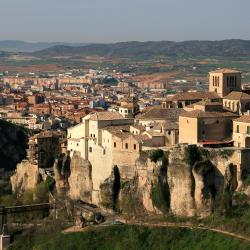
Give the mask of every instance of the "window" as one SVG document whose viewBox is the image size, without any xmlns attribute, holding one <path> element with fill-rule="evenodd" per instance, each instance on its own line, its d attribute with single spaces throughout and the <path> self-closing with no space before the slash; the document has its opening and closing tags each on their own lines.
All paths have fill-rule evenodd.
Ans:
<svg viewBox="0 0 250 250">
<path fill-rule="evenodd" d="M 116 142 L 114 142 L 114 148 L 116 148 Z"/>
<path fill-rule="evenodd" d="M 89 147 L 89 151 L 91 154 L 92 150 L 92 147 Z"/>
<path fill-rule="evenodd" d="M 216 123 L 219 124 L 219 120 L 217 120 Z"/>
<path fill-rule="evenodd" d="M 134 144 L 134 150 L 136 150 L 136 144 Z"/>
<path fill-rule="evenodd" d="M 238 124 L 237 127 L 237 128 L 236 132 L 239 133 L 240 133 L 240 129 Z"/>
<path fill-rule="evenodd" d="M 128 149 L 128 143 L 125 143 L 125 148 Z"/>
<path fill-rule="evenodd" d="M 250 126 L 247 126 L 247 134 L 250 134 Z"/>
</svg>

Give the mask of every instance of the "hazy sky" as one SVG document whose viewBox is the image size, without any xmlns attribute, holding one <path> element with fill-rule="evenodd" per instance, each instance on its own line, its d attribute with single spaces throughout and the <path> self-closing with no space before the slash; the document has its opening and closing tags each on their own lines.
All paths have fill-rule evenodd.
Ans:
<svg viewBox="0 0 250 250">
<path fill-rule="evenodd" d="M 142 41 L 149 40 L 177 40 L 175 41 L 196 39 L 205 40 L 217 40 L 233 38 L 250 39 L 250 0 L 0 0 L 0 40 L 13 39 L 29 41 L 59 41 L 92 42 L 108 42 L 138 40 Z"/>
</svg>

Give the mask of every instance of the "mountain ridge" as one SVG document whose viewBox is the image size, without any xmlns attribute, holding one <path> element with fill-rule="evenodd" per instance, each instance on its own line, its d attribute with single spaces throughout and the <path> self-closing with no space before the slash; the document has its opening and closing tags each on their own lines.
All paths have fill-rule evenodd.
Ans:
<svg viewBox="0 0 250 250">
<path fill-rule="evenodd" d="M 127 42 L 111 43 L 107 44 L 103 43 L 95 43 L 82 46 L 76 46 L 58 45 L 32 53 L 33 55 L 42 57 L 51 56 L 92 56 L 115 57 L 143 57 L 166 56 L 250 56 L 250 40 L 232 39 L 227 40 L 214 41 L 202 40 L 194 40 L 179 42 L 169 41 L 165 41 L 153 42 L 155 41 L 141 42 L 133 41 Z"/>
<path fill-rule="evenodd" d="M 0 51 L 7 52 L 32 52 L 49 48 L 55 46 L 61 45 L 76 46 L 83 46 L 87 44 L 88 43 L 77 43 L 57 42 L 27 42 L 19 40 L 0 40 Z"/>
</svg>

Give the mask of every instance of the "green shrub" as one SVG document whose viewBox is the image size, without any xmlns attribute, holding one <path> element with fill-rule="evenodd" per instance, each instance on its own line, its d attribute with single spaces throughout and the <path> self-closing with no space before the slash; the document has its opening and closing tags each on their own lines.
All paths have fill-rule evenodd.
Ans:
<svg viewBox="0 0 250 250">
<path fill-rule="evenodd" d="M 159 179 L 158 181 L 153 187 L 151 192 L 151 196 L 153 204 L 156 207 L 161 211 L 165 213 L 169 211 L 170 201 L 170 197 L 169 188 L 167 183 L 162 183 Z"/>
<path fill-rule="evenodd" d="M 49 202 L 48 187 L 47 183 L 46 182 L 42 182 L 40 183 L 35 187 L 34 192 L 34 199 L 36 203 L 44 203 Z"/>
<path fill-rule="evenodd" d="M 189 145 L 189 146 L 185 148 L 185 153 L 184 158 L 185 158 L 184 160 L 191 166 L 193 166 L 195 162 L 200 161 L 202 160 L 202 156 L 200 151 L 198 147 L 195 145 Z"/>
<path fill-rule="evenodd" d="M 156 163 L 157 161 L 161 161 L 166 165 L 168 165 L 168 152 L 166 152 L 160 149 L 156 149 L 158 150 L 154 150 L 150 152 L 149 157 L 151 161 Z"/>
</svg>

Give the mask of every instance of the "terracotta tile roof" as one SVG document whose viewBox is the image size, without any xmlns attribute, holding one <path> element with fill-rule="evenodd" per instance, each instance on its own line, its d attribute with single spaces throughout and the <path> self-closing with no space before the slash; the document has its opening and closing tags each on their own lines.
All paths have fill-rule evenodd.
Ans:
<svg viewBox="0 0 250 250">
<path fill-rule="evenodd" d="M 211 100 L 207 99 L 203 99 L 205 100 L 202 100 L 198 102 L 188 105 L 185 107 L 192 108 L 196 105 L 207 106 L 223 106 L 223 103 L 221 102 L 211 102 Z"/>
<path fill-rule="evenodd" d="M 160 123 L 156 123 L 152 129 L 153 130 L 162 130 L 160 129 L 166 130 L 179 129 L 179 127 L 178 122 L 174 122 L 168 121 L 169 122 Z"/>
<path fill-rule="evenodd" d="M 227 96 L 226 96 L 222 99 L 235 100 L 250 100 L 250 95 L 247 94 L 247 93 L 235 91 L 230 92 Z"/>
<path fill-rule="evenodd" d="M 122 126 L 109 126 L 103 129 L 104 130 L 106 130 L 112 134 L 112 135 L 117 137 L 121 139 L 122 140 L 124 140 L 130 137 L 132 137 L 139 142 L 143 141 L 142 140 L 142 135 L 135 135 L 131 133 L 130 132 L 130 126 L 128 125 Z"/>
<path fill-rule="evenodd" d="M 241 122 L 250 123 L 250 115 L 244 115 L 240 117 L 234 120 L 234 121 L 239 122 Z"/>
<path fill-rule="evenodd" d="M 231 74 L 236 73 L 242 73 L 240 71 L 233 69 L 225 68 L 221 68 L 223 69 L 219 69 L 214 71 L 208 72 L 211 73 L 229 73 L 227 74 L 233 73 Z"/>
<path fill-rule="evenodd" d="M 90 120 L 96 120 L 94 121 L 101 120 L 114 120 L 127 119 L 123 117 L 120 113 L 116 112 L 109 112 L 105 111 L 107 112 L 97 112 L 93 114 L 90 116 Z"/>
<path fill-rule="evenodd" d="M 182 93 L 178 93 L 172 96 L 167 98 L 167 101 L 179 101 L 192 100 L 196 100 L 211 99 L 221 99 L 221 98 L 217 93 L 213 92 L 184 92 Z"/>
<path fill-rule="evenodd" d="M 183 117 L 198 118 L 218 118 L 223 117 L 234 118 L 238 117 L 238 115 L 231 112 L 205 112 L 201 110 L 194 110 L 192 111 L 183 113 L 179 116 Z"/>
<path fill-rule="evenodd" d="M 141 131 L 145 131 L 146 130 L 145 126 L 139 124 L 136 124 L 129 126 L 132 127 Z"/>
<path fill-rule="evenodd" d="M 146 112 L 142 114 L 137 115 L 136 118 L 136 119 L 143 120 L 149 120 L 147 119 L 156 120 L 176 120 L 177 122 L 179 115 L 185 110 L 181 109 L 177 109 L 173 108 L 168 109 L 160 108 L 151 108 Z"/>
</svg>

